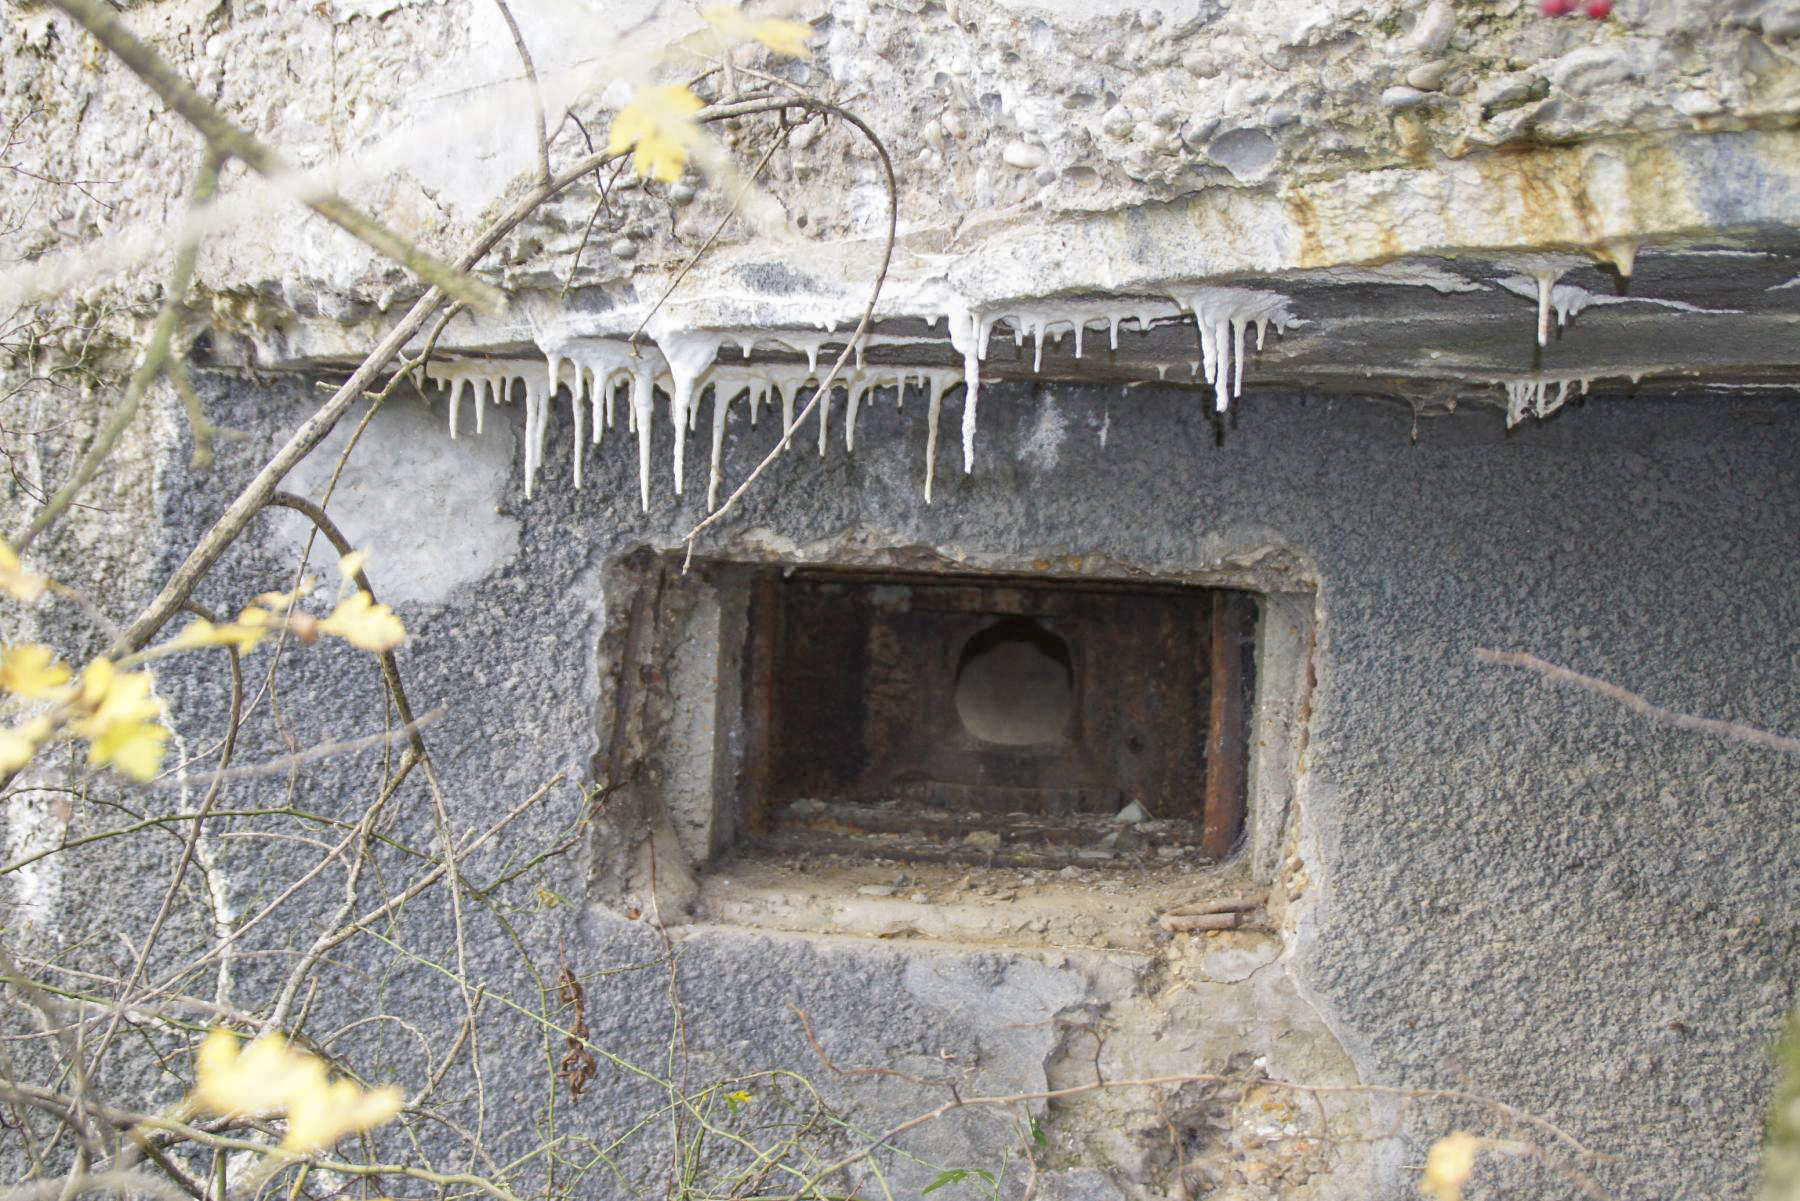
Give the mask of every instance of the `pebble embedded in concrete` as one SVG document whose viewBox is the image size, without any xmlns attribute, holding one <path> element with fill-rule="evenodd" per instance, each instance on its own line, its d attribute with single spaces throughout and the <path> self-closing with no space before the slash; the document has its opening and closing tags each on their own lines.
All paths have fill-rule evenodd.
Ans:
<svg viewBox="0 0 1800 1201">
<path fill-rule="evenodd" d="M 1009 166 L 1022 171 L 1032 171 L 1043 165 L 1046 156 L 1043 148 L 1020 141 L 1012 141 L 1007 144 L 1003 151 L 1003 160 Z"/>
</svg>

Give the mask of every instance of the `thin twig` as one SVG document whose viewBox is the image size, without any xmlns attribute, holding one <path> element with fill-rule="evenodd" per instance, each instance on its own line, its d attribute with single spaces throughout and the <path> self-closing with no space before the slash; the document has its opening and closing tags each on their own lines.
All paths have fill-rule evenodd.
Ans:
<svg viewBox="0 0 1800 1201">
<path fill-rule="evenodd" d="M 546 130 L 546 117 L 539 80 L 531 57 L 520 29 L 505 0 L 493 0 L 510 32 L 530 87 L 535 120 L 535 131 L 540 184 L 549 184 L 551 173 Z"/>
<path fill-rule="evenodd" d="M 686 562 L 691 562 L 695 542 L 699 535 L 730 512 L 738 501 L 783 452 L 823 398 L 828 402 L 830 389 L 871 325 L 875 308 L 888 272 L 897 235 L 898 203 L 897 181 L 887 149 L 871 128 L 857 116 L 833 104 L 808 98 L 792 98 L 785 103 L 802 105 L 837 115 L 861 132 L 877 152 L 883 168 L 888 195 L 888 222 L 881 263 L 861 318 L 829 372 L 771 450 L 719 507 L 693 527 L 683 538 L 686 549 Z"/>
<path fill-rule="evenodd" d="M 1574 685 L 1610 699 L 1639 715 L 1662 724 L 1788 753 L 1800 753 L 1800 738 L 1785 736 L 1737 722 L 1700 717 L 1664 708 L 1621 686 L 1558 666 L 1526 653 L 1497 651 L 1478 647 L 1474 653 L 1477 660 L 1536 672 L 1550 682 Z"/>
<path fill-rule="evenodd" d="M 117 409 L 82 459 L 72 476 L 34 517 L 27 529 L 15 540 L 15 546 L 22 551 L 66 511 L 79 493 L 90 483 L 135 416 L 147 388 L 164 369 L 193 271 L 198 240 L 199 214 L 215 195 L 222 161 L 217 152 L 208 149 L 190 194 L 185 226 L 178 243 L 175 264 L 142 360 L 132 375 Z"/>
</svg>

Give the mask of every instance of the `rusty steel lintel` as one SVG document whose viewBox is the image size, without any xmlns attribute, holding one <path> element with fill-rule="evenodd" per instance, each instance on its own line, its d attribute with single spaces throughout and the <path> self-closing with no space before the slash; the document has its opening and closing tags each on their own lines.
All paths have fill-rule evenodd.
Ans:
<svg viewBox="0 0 1800 1201">
<path fill-rule="evenodd" d="M 1245 761 L 1247 751 L 1244 661 L 1244 645 L 1254 613 L 1248 600 L 1232 593 L 1216 592 L 1212 599 L 1210 647 L 1210 706 L 1206 752 L 1206 790 L 1203 821 L 1202 848 L 1207 855 L 1220 860 L 1229 854 L 1237 840 L 1244 824 L 1246 780 Z"/>
<path fill-rule="evenodd" d="M 743 790 L 742 818 L 746 832 L 755 838 L 768 835 L 774 749 L 778 745 L 777 710 L 774 700 L 779 631 L 778 580 L 772 572 L 758 573 L 750 587 L 746 620 L 746 684 L 743 710 L 747 749 Z"/>
</svg>

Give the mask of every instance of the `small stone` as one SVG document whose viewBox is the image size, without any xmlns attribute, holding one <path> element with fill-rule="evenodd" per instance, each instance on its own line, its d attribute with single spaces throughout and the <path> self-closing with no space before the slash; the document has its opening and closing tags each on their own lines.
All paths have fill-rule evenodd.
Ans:
<svg viewBox="0 0 1800 1201">
<path fill-rule="evenodd" d="M 1102 117 L 1101 128 L 1108 136 L 1122 140 L 1129 137 L 1137 123 L 1130 110 L 1123 105 L 1115 105 Z"/>
<path fill-rule="evenodd" d="M 1074 865 L 1069 865 L 1064 867 L 1056 874 L 1060 879 L 1071 880 L 1079 879 L 1081 874 L 1079 870 Z"/>
<path fill-rule="evenodd" d="M 796 816 L 813 816 L 823 812 L 826 807 L 823 802 L 812 798 L 802 798 L 791 802 L 788 807 L 790 813 Z"/>
<path fill-rule="evenodd" d="M 1405 110 L 1414 108 L 1425 102 L 1429 97 L 1429 93 L 1410 86 L 1402 85 L 1395 85 L 1389 87 L 1382 92 L 1379 99 L 1383 107 L 1396 110 Z"/>
<path fill-rule="evenodd" d="M 1114 820 L 1121 823 L 1134 825 L 1145 821 L 1150 816 L 1138 801 L 1133 800 L 1114 815 Z"/>
<path fill-rule="evenodd" d="M 1216 132 L 1220 123 L 1219 117 L 1206 119 L 1194 118 L 1183 125 L 1179 135 L 1183 144 L 1188 150 L 1196 152 L 1201 151 Z"/>
<path fill-rule="evenodd" d="M 1019 170 L 1032 171 L 1044 165 L 1045 153 L 1042 148 L 1020 141 L 1012 141 L 1007 144 L 1003 151 L 1003 161 L 1009 166 Z"/>
<path fill-rule="evenodd" d="M 1585 95 L 1605 89 L 1642 74 L 1641 65 L 1622 49 L 1608 45 L 1583 46 L 1565 55 L 1548 65 L 1545 72 L 1558 87 L 1573 95 Z"/>
<path fill-rule="evenodd" d="M 1440 88 L 1450 68 L 1450 61 L 1446 59 L 1438 59 L 1415 66 L 1408 71 L 1405 77 L 1405 82 L 1408 86 L 1424 92 L 1436 91 Z"/>
<path fill-rule="evenodd" d="M 626 237 L 621 237 L 612 242 L 610 249 L 613 256 L 622 261 L 629 261 L 636 258 L 638 252 L 638 248 L 635 242 Z"/>
<path fill-rule="evenodd" d="M 1182 56 L 1181 65 L 1191 75 L 1197 78 L 1209 78 L 1219 75 L 1221 68 L 1219 62 L 1212 54 L 1198 50 L 1192 50 Z"/>
<path fill-rule="evenodd" d="M 1448 0 L 1432 0 L 1426 10 L 1416 20 L 1407 41 L 1410 48 L 1424 55 L 1435 57 L 1446 48 L 1455 29 L 1456 21 Z"/>
<path fill-rule="evenodd" d="M 858 888 L 857 892 L 861 895 L 880 898 L 891 897 L 895 894 L 896 890 L 892 885 L 865 885 Z"/>
<path fill-rule="evenodd" d="M 923 892 L 914 892 L 909 896 L 910 901 L 916 904 L 925 904 L 929 902 L 929 898 L 927 894 Z"/>
<path fill-rule="evenodd" d="M 1077 857 L 1084 860 L 1110 860 L 1116 857 L 1116 852 L 1108 848 L 1102 847 L 1081 848 L 1077 853 Z"/>
<path fill-rule="evenodd" d="M 1678 113 L 1691 118 L 1719 113 L 1724 110 L 1723 104 L 1708 93 L 1698 90 L 1690 90 L 1677 95 L 1671 103 Z"/>
<path fill-rule="evenodd" d="M 668 196 L 672 203 L 684 206 L 695 200 L 696 192 L 693 186 L 683 181 L 679 181 L 669 187 Z"/>
</svg>

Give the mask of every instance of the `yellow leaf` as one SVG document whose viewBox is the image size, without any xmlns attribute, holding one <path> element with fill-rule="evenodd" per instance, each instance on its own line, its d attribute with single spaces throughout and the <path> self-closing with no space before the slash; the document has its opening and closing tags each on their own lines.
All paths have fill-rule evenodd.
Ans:
<svg viewBox="0 0 1800 1201">
<path fill-rule="evenodd" d="M 1436 1140 L 1429 1151 L 1419 1187 L 1420 1192 L 1436 1201 L 1461 1201 L 1463 1187 L 1472 1175 L 1477 1154 L 1483 1141 L 1461 1130 Z"/>
<path fill-rule="evenodd" d="M 111 725 L 136 723 L 160 717 L 164 710 L 163 702 L 152 697 L 153 679 L 148 671 L 119 673 L 110 659 L 96 658 L 84 668 L 74 699 L 80 715 L 74 723 L 75 732 L 85 738 L 96 737 Z"/>
<path fill-rule="evenodd" d="M 685 168 L 690 149 L 702 136 L 691 115 L 702 107 L 702 102 L 684 85 L 665 85 L 641 90 L 630 104 L 615 117 L 609 137 L 608 153 L 618 154 L 635 145 L 634 168 L 637 173 L 667 182 L 677 181 Z"/>
<path fill-rule="evenodd" d="M 48 648 L 36 643 L 0 648 L 0 689 L 22 697 L 34 698 L 49 696 L 68 681 L 71 673 L 68 667 L 55 661 L 53 654 Z"/>
<path fill-rule="evenodd" d="M 789 57 L 806 57 L 809 53 L 807 42 L 812 32 L 810 26 L 801 22 L 776 19 L 753 20 L 739 9 L 720 6 L 706 9 L 701 14 L 724 42 L 733 43 L 752 40 L 760 42 L 775 53 Z"/>
<path fill-rule="evenodd" d="M 224 1029 L 214 1029 L 201 1044 L 196 1055 L 196 1086 L 189 1103 L 197 1110 L 216 1116 L 271 1113 L 286 1110 L 294 1097 L 326 1087 L 326 1068 L 314 1057 L 291 1049 L 283 1036 L 275 1032 L 256 1039 L 240 1052 L 235 1035 Z"/>
<path fill-rule="evenodd" d="M 167 644 L 171 648 L 195 648 L 215 646 L 232 646 L 242 653 L 248 653 L 260 642 L 267 630 L 266 611 L 254 610 L 265 618 L 251 623 L 229 623 L 220 625 L 198 618 Z"/>
<path fill-rule="evenodd" d="M 384 652 L 398 646 L 405 640 L 404 625 L 386 604 L 377 604 L 367 591 L 359 591 L 338 605 L 331 615 L 318 623 L 318 631 L 341 638 L 360 649 L 376 652 Z"/>
<path fill-rule="evenodd" d="M 157 722 L 114 723 L 90 742 L 88 761 L 95 766 L 111 766 L 128 777 L 139 782 L 148 782 L 156 776 L 160 769 L 170 731 Z"/>
<path fill-rule="evenodd" d="M 779 55 L 796 58 L 807 57 L 810 52 L 807 43 L 812 31 L 809 25 L 796 21 L 768 19 L 756 23 L 752 30 L 752 37 Z"/>
<path fill-rule="evenodd" d="M 393 1085 L 365 1092 L 352 1081 L 342 1078 L 300 1091 L 290 1099 L 288 1106 L 288 1131 L 282 1143 L 283 1149 L 302 1154 L 326 1149 L 347 1135 L 367 1131 L 396 1117 L 404 1104 L 401 1090 Z"/>
<path fill-rule="evenodd" d="M 11 774 L 23 768 L 33 757 L 52 731 L 52 723 L 48 718 L 39 716 L 19 727 L 0 729 L 0 773 Z"/>
<path fill-rule="evenodd" d="M 90 742 L 89 762 L 97 766 L 113 765 L 122 773 L 141 782 L 153 778 L 160 766 L 169 731 L 157 722 L 164 710 L 164 703 L 152 696 L 153 680 L 148 672 L 119 673 L 110 659 L 98 658 L 86 665 L 72 701 L 77 715 L 70 725 L 75 733 Z"/>
<path fill-rule="evenodd" d="M 0 591 L 4 591 L 21 601 L 32 602 L 42 595 L 48 585 L 48 580 L 43 576 L 23 571 L 21 561 L 7 542 L 0 538 Z"/>
<path fill-rule="evenodd" d="M 338 561 L 338 570 L 345 579 L 352 579 L 364 570 L 369 558 L 368 551 L 356 550 L 343 555 Z"/>
<path fill-rule="evenodd" d="M 256 608 L 274 611 L 285 611 L 291 608 L 317 585 L 317 579 L 310 575 L 302 577 L 298 586 L 294 590 L 287 592 L 266 592 L 253 597 L 249 603 L 250 608 Z"/>
</svg>

